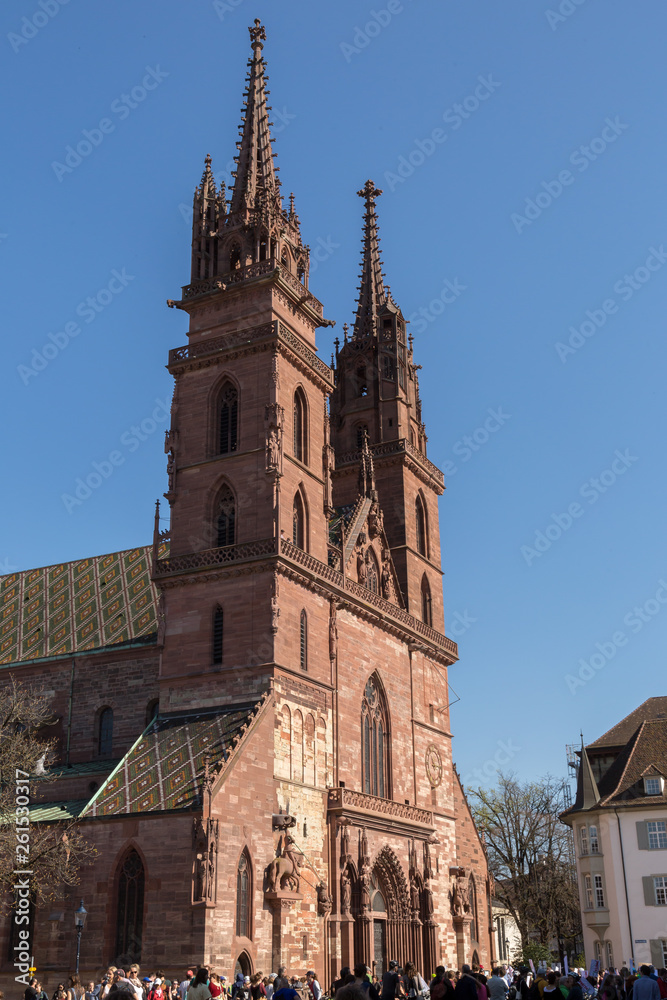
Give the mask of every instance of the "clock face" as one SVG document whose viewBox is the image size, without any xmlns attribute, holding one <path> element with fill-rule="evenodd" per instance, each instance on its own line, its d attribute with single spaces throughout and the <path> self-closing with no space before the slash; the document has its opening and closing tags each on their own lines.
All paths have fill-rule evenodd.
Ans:
<svg viewBox="0 0 667 1000">
<path fill-rule="evenodd" d="M 425 758 L 425 765 L 427 777 L 430 783 L 433 788 L 439 786 L 442 780 L 442 761 L 440 753 L 435 744 L 430 744 L 427 748 Z"/>
</svg>

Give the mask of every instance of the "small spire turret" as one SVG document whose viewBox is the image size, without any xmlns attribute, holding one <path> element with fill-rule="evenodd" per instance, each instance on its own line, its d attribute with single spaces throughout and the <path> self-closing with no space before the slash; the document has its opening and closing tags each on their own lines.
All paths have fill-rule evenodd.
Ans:
<svg viewBox="0 0 667 1000">
<path fill-rule="evenodd" d="M 387 300 L 387 293 L 384 286 L 379 244 L 375 199 L 381 195 L 382 191 L 376 187 L 370 178 L 362 189 L 356 193 L 365 200 L 363 247 L 358 303 L 353 335 L 354 339 L 377 335 L 377 316 Z"/>
</svg>

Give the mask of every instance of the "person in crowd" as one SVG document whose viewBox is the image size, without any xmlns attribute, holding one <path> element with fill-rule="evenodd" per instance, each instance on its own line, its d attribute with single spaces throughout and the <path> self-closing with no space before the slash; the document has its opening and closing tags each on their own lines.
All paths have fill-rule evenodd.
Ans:
<svg viewBox="0 0 667 1000">
<path fill-rule="evenodd" d="M 400 993 L 402 988 L 398 969 L 398 963 L 394 960 L 389 961 L 389 968 L 383 973 L 381 991 L 380 995 L 382 1000 L 394 1000 Z"/>
<path fill-rule="evenodd" d="M 562 989 L 561 988 L 558 982 L 558 978 L 555 972 L 551 971 L 547 973 L 547 978 L 543 993 L 543 1000 L 567 1000 L 567 992 Z"/>
<path fill-rule="evenodd" d="M 84 994 L 84 1000 L 97 1000 L 99 990 L 93 981 L 88 981 L 87 988 Z"/>
<path fill-rule="evenodd" d="M 435 975 L 430 984 L 430 994 L 431 1000 L 453 1000 L 453 988 L 451 980 L 443 965 L 436 966 Z"/>
<path fill-rule="evenodd" d="M 136 964 L 132 964 L 129 968 L 127 977 L 134 989 L 137 1000 L 144 1000 L 144 990 L 142 981 L 139 977 L 140 967 Z"/>
<path fill-rule="evenodd" d="M 379 1000 L 379 994 L 377 989 L 368 978 L 368 967 L 363 963 L 359 963 L 354 966 L 353 983 L 359 986 L 367 1000 Z"/>
<path fill-rule="evenodd" d="M 59 983 L 54 991 L 53 995 L 52 1000 L 66 1000 L 67 994 L 63 983 Z"/>
<path fill-rule="evenodd" d="M 639 970 L 640 974 L 634 983 L 632 990 L 632 994 L 633 1000 L 660 1000 L 660 992 L 658 984 L 651 976 L 651 967 L 643 963 Z"/>
<path fill-rule="evenodd" d="M 116 968 L 113 974 L 113 979 L 108 994 L 109 1000 L 114 1000 L 115 997 L 118 1000 L 135 1000 L 135 992 L 134 988 L 127 978 L 123 969 Z"/>
<path fill-rule="evenodd" d="M 477 980 L 473 975 L 470 965 L 464 963 L 461 968 L 461 975 L 455 987 L 455 1000 L 478 1000 Z"/>
<path fill-rule="evenodd" d="M 186 995 L 194 976 L 194 971 L 192 968 L 188 968 L 183 979 L 178 986 L 178 992 L 181 1000 L 186 1000 Z"/>
<path fill-rule="evenodd" d="M 661 968 L 658 972 L 658 985 L 660 993 L 662 1000 L 667 1000 L 667 969 Z"/>
<path fill-rule="evenodd" d="M 351 969 L 347 966 L 341 967 L 339 978 L 334 981 L 331 988 L 331 993 L 332 997 L 336 996 L 337 992 L 343 985 L 347 976 L 350 975 Z"/>
<path fill-rule="evenodd" d="M 489 997 L 487 985 L 487 978 L 484 974 L 481 967 L 475 975 L 478 983 L 478 996 L 479 1000 L 489 1000 Z"/>
<path fill-rule="evenodd" d="M 502 976 L 502 970 L 498 967 L 493 967 L 491 976 L 486 984 L 489 1000 L 506 1000 L 507 996 L 508 988 L 506 981 Z"/>
<path fill-rule="evenodd" d="M 285 967 L 280 967 L 278 976 L 274 984 L 274 989 L 273 1000 L 299 1000 L 299 993 L 289 981 L 286 975 L 286 971 Z M 284 981 L 285 985 L 277 986 Z"/>
<path fill-rule="evenodd" d="M 69 984 L 67 990 L 67 994 L 68 1000 L 82 1000 L 84 990 L 81 984 L 78 974 L 74 974 L 69 977 Z"/>
<path fill-rule="evenodd" d="M 277 978 L 277 974 L 272 972 L 269 976 L 267 981 L 266 990 L 267 996 L 267 1000 L 271 1000 L 275 989 L 275 982 Z"/>
<path fill-rule="evenodd" d="M 320 1000 L 322 993 L 322 989 L 318 981 L 314 970 L 309 970 L 306 974 L 306 984 L 313 1000 Z"/>
<path fill-rule="evenodd" d="M 186 994 L 186 1000 L 211 1000 L 211 993 L 208 987 L 208 971 L 204 968 L 199 968 L 194 978 L 193 982 L 189 987 Z"/>
<path fill-rule="evenodd" d="M 350 973 L 347 978 L 351 977 L 351 981 L 338 989 L 336 996 L 336 1000 L 365 1000 L 366 996 L 362 989 L 354 980 L 354 976 Z"/>
<path fill-rule="evenodd" d="M 213 1000 L 217 1000 L 222 994 L 222 986 L 220 978 L 215 972 L 210 972 L 208 986 Z"/>
<path fill-rule="evenodd" d="M 34 976 L 29 979 L 29 983 L 24 992 L 24 1000 L 37 1000 L 39 995 L 39 991 L 37 988 L 38 981 L 36 976 L 35 978 Z"/>
</svg>

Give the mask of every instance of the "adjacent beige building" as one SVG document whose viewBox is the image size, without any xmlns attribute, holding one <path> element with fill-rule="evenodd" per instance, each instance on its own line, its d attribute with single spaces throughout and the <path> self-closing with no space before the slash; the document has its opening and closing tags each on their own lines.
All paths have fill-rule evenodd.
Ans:
<svg viewBox="0 0 667 1000">
<path fill-rule="evenodd" d="M 603 968 L 653 963 L 658 969 L 667 965 L 667 696 L 650 698 L 591 745 L 581 746 L 575 803 L 561 817 L 574 831 L 586 962 L 598 958 Z"/>
</svg>

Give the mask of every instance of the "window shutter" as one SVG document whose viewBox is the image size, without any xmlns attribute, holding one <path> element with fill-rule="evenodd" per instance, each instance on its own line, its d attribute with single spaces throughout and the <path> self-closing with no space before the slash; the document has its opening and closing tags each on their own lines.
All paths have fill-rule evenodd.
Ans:
<svg viewBox="0 0 667 1000">
<path fill-rule="evenodd" d="M 650 939 L 651 962 L 656 969 L 662 968 L 664 963 L 663 958 L 663 950 L 662 941 L 658 939 Z"/>
<path fill-rule="evenodd" d="M 639 850 L 649 850 L 649 846 L 647 825 L 645 821 L 637 821 L 636 824 L 638 847 Z"/>
<path fill-rule="evenodd" d="M 655 893 L 654 884 L 652 876 L 644 876 L 642 879 L 645 905 L 650 906 L 655 906 Z"/>
</svg>

